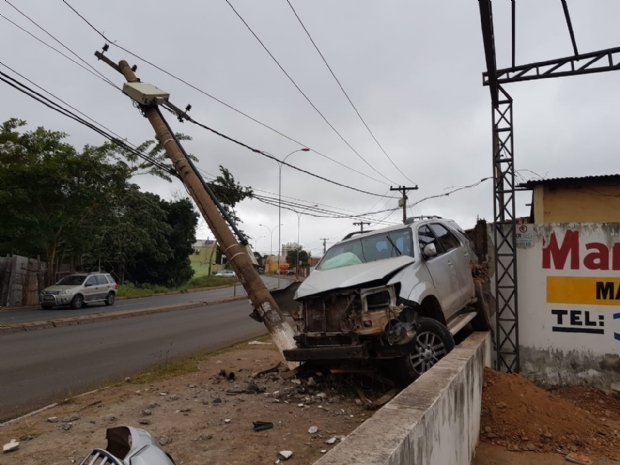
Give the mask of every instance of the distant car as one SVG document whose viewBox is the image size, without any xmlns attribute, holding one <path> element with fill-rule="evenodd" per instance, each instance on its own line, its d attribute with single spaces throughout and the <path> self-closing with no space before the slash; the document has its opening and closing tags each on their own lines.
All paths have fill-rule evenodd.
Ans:
<svg viewBox="0 0 620 465">
<path fill-rule="evenodd" d="M 227 270 L 223 270 L 216 273 L 215 276 L 220 277 L 236 277 L 236 275 L 235 271 L 230 269 L 225 269 Z"/>
<path fill-rule="evenodd" d="M 295 275 L 295 271 L 290 269 L 289 268 L 286 272 L 286 275 Z"/>
<path fill-rule="evenodd" d="M 265 270 L 263 267 L 259 267 L 257 270 L 259 274 L 264 274 Z"/>
<path fill-rule="evenodd" d="M 76 274 L 67 276 L 55 284 L 44 289 L 40 296 L 40 301 L 42 309 L 50 309 L 55 306 L 69 305 L 74 309 L 79 309 L 88 303 L 102 302 L 109 306 L 114 304 L 117 291 L 118 285 L 110 274 L 104 273 L 92 273 L 90 274 Z"/>
</svg>

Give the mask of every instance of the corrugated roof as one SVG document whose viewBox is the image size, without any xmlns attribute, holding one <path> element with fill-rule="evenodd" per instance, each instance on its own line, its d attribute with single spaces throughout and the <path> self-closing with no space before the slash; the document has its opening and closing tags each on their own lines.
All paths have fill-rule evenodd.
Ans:
<svg viewBox="0 0 620 465">
<path fill-rule="evenodd" d="M 530 180 L 525 183 L 520 184 L 520 187 L 524 187 L 529 189 L 539 185 L 553 185 L 577 183 L 585 181 L 592 182 L 601 182 L 605 183 L 612 182 L 620 182 L 620 174 L 611 174 L 607 175 L 602 175 L 588 176 L 574 177 L 554 178 L 538 179 Z"/>
</svg>

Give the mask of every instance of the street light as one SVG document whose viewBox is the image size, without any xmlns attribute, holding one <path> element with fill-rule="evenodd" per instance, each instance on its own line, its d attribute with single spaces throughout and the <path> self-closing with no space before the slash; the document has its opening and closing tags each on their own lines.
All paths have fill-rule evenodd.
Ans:
<svg viewBox="0 0 620 465">
<path fill-rule="evenodd" d="M 261 236 L 256 239 L 255 240 L 254 248 L 257 252 L 257 244 L 260 239 L 265 237 L 266 236 Z"/>
<path fill-rule="evenodd" d="M 277 161 L 279 166 L 279 192 L 278 215 L 278 222 L 281 222 L 281 180 L 283 163 L 285 162 L 287 158 L 295 153 L 300 152 L 307 152 L 311 150 L 305 147 L 304 148 L 298 149 L 292 152 L 285 156 L 283 160 Z M 282 245 L 281 242 L 281 224 L 278 227 L 278 242 L 279 246 L 278 255 L 278 273 L 280 273 L 280 254 Z"/>
<path fill-rule="evenodd" d="M 272 246 L 273 238 L 273 232 L 276 228 L 277 227 L 271 228 L 263 224 L 259 224 L 259 226 L 266 227 L 270 232 L 271 241 L 270 244 L 270 258 L 273 254 Z M 280 224 L 279 226 L 277 226 L 279 229 Z"/>
<path fill-rule="evenodd" d="M 297 214 L 298 218 L 298 239 L 297 243 L 298 247 L 297 248 L 296 269 L 296 275 L 298 275 L 299 265 L 299 252 L 301 247 L 300 244 L 300 220 L 303 213 L 307 210 L 311 208 L 318 207 L 318 205 L 312 205 L 307 207 L 300 212 L 294 212 Z"/>
</svg>

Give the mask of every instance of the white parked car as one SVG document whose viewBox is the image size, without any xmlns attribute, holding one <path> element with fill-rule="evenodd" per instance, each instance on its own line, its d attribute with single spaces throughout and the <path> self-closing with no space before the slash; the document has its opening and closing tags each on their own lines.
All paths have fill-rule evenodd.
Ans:
<svg viewBox="0 0 620 465">
<path fill-rule="evenodd" d="M 216 273 L 215 276 L 220 277 L 236 277 L 236 274 L 234 270 L 230 269 L 224 269 L 226 270 L 222 270 Z"/>
<path fill-rule="evenodd" d="M 482 302 L 481 288 L 474 285 L 470 263 L 478 261 L 468 237 L 454 221 L 434 217 L 417 221 L 410 219 L 406 224 L 368 232 L 351 234 L 329 249 L 313 271 L 297 290 L 295 298 L 300 304 L 298 312 L 294 315 L 297 325 L 297 348 L 283 352 L 288 361 L 312 361 L 330 365 L 357 360 L 363 362 L 376 361 L 402 384 L 408 384 L 434 365 L 455 347 L 453 335 L 470 323 L 478 330 L 487 330 L 489 326 L 488 312 Z"/>
</svg>

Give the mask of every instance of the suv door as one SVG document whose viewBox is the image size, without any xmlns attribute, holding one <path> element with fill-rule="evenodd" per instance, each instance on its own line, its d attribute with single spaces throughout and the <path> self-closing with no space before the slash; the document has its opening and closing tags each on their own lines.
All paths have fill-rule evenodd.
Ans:
<svg viewBox="0 0 620 465">
<path fill-rule="evenodd" d="M 433 232 L 438 239 L 442 244 L 445 250 L 449 250 L 453 258 L 453 265 L 459 281 L 459 285 L 461 296 L 459 300 L 459 310 L 466 306 L 475 295 L 473 285 L 473 280 L 471 274 L 469 250 L 458 237 L 447 225 L 439 224 L 430 224 L 430 226 Z"/>
<path fill-rule="evenodd" d="M 418 230 L 418 239 L 421 252 L 427 244 L 433 243 L 438 253 L 435 257 L 424 258 L 425 264 L 432 278 L 443 311 L 446 319 L 461 308 L 459 306 L 462 299 L 458 277 L 453 262 L 454 258 L 450 251 L 446 252 L 441 243 L 430 229 L 429 225 L 421 225 Z"/>
<path fill-rule="evenodd" d="M 99 299 L 97 295 L 99 291 L 98 292 L 97 277 L 94 275 L 90 275 L 86 280 L 84 284 L 83 293 L 84 297 L 84 301 L 88 302 Z"/>
<path fill-rule="evenodd" d="M 111 286 L 107 279 L 105 275 L 97 275 L 98 292 L 97 299 L 97 300 L 101 300 L 105 299 L 111 287 Z"/>
</svg>

